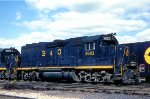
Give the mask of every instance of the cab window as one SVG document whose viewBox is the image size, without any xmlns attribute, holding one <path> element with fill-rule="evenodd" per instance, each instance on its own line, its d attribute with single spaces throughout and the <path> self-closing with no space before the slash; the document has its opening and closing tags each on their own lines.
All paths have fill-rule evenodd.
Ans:
<svg viewBox="0 0 150 99">
<path fill-rule="evenodd" d="M 85 50 L 95 50 L 95 42 L 89 42 L 91 43 L 86 43 L 85 46 Z"/>
</svg>

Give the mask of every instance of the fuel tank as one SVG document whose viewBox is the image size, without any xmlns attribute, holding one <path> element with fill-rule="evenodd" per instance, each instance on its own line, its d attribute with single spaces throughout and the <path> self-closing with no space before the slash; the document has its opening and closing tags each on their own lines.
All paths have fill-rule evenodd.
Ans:
<svg viewBox="0 0 150 99">
<path fill-rule="evenodd" d="M 75 73 L 76 72 L 62 72 L 56 71 L 58 72 L 40 72 L 39 74 L 39 78 L 46 81 L 59 81 L 66 80 L 73 81 L 77 81 L 77 77 Z"/>
</svg>

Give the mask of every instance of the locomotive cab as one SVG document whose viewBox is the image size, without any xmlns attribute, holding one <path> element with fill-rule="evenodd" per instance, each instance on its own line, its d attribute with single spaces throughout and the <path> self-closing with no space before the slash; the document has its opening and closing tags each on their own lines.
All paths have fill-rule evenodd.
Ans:
<svg viewBox="0 0 150 99">
<path fill-rule="evenodd" d="M 82 60 L 80 65 L 86 67 L 86 70 L 82 70 L 79 74 L 79 79 L 85 79 L 85 81 L 90 81 L 103 82 L 107 80 L 109 82 L 113 82 L 110 79 L 112 78 L 113 70 L 114 59 L 115 51 L 115 46 L 119 43 L 113 34 L 108 34 L 106 35 L 98 35 L 94 36 L 86 37 L 83 38 L 82 53 Z"/>
<path fill-rule="evenodd" d="M 14 48 L 6 48 L 8 49 L 3 49 L 3 51 L 1 53 L 1 62 L 7 64 L 9 59 L 12 58 L 15 60 L 13 61 L 18 61 L 16 59 L 19 55 L 20 57 L 20 54 L 18 50 Z"/>
<path fill-rule="evenodd" d="M 94 36 L 86 37 L 83 38 L 83 45 L 82 49 L 83 47 L 83 52 L 81 53 L 83 53 L 82 57 L 83 55 L 82 59 L 83 57 L 84 61 L 82 64 L 87 65 L 100 65 L 99 62 L 100 64 L 100 59 L 98 58 L 103 57 L 103 51 L 107 51 L 104 49 L 108 49 L 105 47 L 111 47 L 111 45 L 113 46 L 118 44 L 118 42 L 114 35 L 115 34 L 108 34 L 106 35 L 98 35 Z"/>
</svg>

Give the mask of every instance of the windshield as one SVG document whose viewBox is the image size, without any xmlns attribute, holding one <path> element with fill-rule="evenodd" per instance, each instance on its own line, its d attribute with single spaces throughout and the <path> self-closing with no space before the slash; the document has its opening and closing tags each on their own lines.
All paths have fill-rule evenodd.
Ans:
<svg viewBox="0 0 150 99">
<path fill-rule="evenodd" d="M 101 45 L 103 46 L 116 45 L 116 42 L 114 41 L 102 41 Z"/>
</svg>

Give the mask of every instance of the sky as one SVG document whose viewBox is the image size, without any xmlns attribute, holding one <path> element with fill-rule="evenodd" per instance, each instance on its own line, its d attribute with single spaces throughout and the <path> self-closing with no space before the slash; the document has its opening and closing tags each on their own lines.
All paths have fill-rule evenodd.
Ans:
<svg viewBox="0 0 150 99">
<path fill-rule="evenodd" d="M 23 45 L 32 43 L 41 42 L 50 42 L 56 39 L 66 39 L 75 37 L 86 36 L 98 35 L 112 33 L 117 33 L 116 37 L 120 43 L 126 43 L 144 41 L 150 41 L 150 0 L 0 0 L 0 48 L 16 47 L 19 51 Z"/>
</svg>

